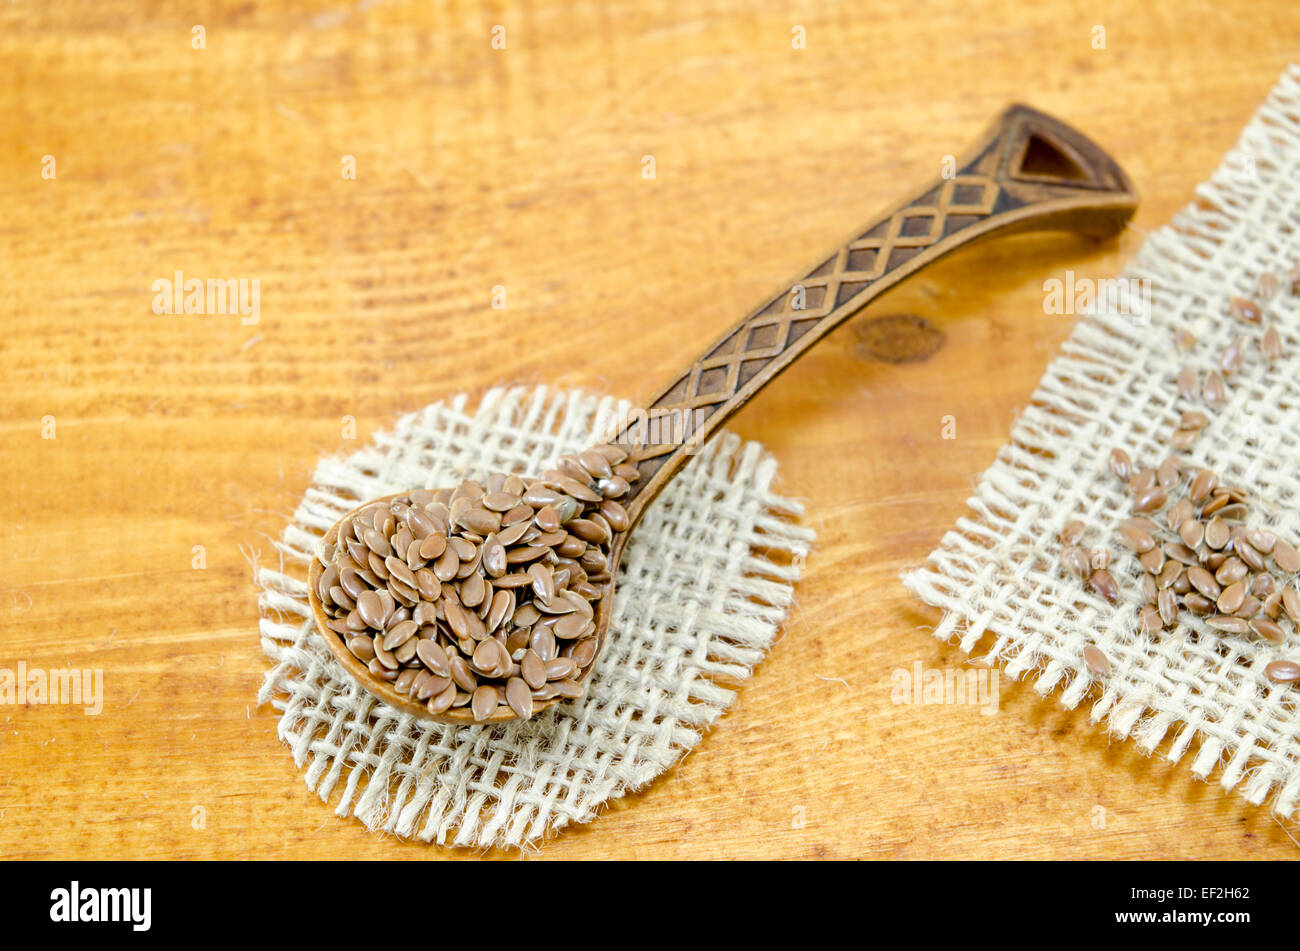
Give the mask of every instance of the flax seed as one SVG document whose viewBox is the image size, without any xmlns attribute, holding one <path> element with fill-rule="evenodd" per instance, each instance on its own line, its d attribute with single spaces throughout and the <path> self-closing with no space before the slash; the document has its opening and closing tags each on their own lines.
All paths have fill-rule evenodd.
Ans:
<svg viewBox="0 0 1300 951">
<path fill-rule="evenodd" d="M 1286 660 L 1277 660 L 1268 664 L 1265 668 L 1265 675 L 1270 679 L 1279 683 L 1290 683 L 1300 680 L 1300 663 Z"/>
<path fill-rule="evenodd" d="M 1097 677 L 1108 677 L 1111 672 L 1111 665 L 1105 654 L 1094 645 L 1090 644 L 1084 647 L 1082 651 L 1082 658 L 1089 671 Z"/>
</svg>

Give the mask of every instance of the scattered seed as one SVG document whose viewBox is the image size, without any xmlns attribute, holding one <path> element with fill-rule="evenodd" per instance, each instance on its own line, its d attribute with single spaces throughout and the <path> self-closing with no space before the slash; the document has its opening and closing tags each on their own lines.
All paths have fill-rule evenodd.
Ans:
<svg viewBox="0 0 1300 951">
<path fill-rule="evenodd" d="M 1217 614 L 1206 619 L 1206 624 L 1212 628 L 1226 633 L 1237 634 L 1245 634 L 1249 629 L 1248 622 L 1244 619 L 1229 615 Z"/>
<path fill-rule="evenodd" d="M 1107 677 L 1111 672 L 1111 665 L 1106 655 L 1095 645 L 1089 644 L 1084 647 L 1081 653 L 1082 658 L 1089 671 L 1097 677 Z"/>
<path fill-rule="evenodd" d="M 1300 552 L 1287 541 L 1280 539 L 1275 543 L 1272 554 L 1275 565 L 1283 572 L 1291 573 L 1300 572 Z"/>
<path fill-rule="evenodd" d="M 1282 355 L 1282 346 L 1280 337 L 1275 327 L 1270 325 L 1265 331 L 1260 341 L 1260 350 L 1265 359 L 1270 363 L 1275 361 Z"/>
<path fill-rule="evenodd" d="M 1259 306 L 1249 299 L 1239 297 L 1232 297 L 1229 302 L 1230 313 L 1237 319 L 1249 323 L 1257 324 L 1261 322 L 1262 316 Z"/>
<path fill-rule="evenodd" d="M 1279 683 L 1289 683 L 1300 680 L 1300 663 L 1286 660 L 1276 660 L 1268 664 L 1265 668 L 1265 675 L 1270 679 Z"/>
<path fill-rule="evenodd" d="M 1109 457 L 1109 464 L 1112 472 L 1122 481 L 1126 482 L 1135 474 L 1131 459 L 1123 449 L 1116 448 L 1111 450 Z"/>
<path fill-rule="evenodd" d="M 1211 371 L 1207 376 L 1203 389 L 1203 397 L 1207 405 L 1217 409 L 1222 407 L 1227 402 L 1227 392 L 1222 375 L 1217 371 Z"/>
<path fill-rule="evenodd" d="M 1263 616 L 1257 616 L 1250 620 L 1249 627 L 1256 635 L 1273 644 L 1282 644 L 1285 640 L 1285 633 L 1275 621 Z"/>
</svg>

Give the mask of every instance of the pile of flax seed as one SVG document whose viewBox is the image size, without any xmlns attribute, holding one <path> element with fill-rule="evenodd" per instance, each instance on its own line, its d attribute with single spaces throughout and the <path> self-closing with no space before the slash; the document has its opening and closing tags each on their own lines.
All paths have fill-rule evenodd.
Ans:
<svg viewBox="0 0 1300 951">
<path fill-rule="evenodd" d="M 1140 628 L 1149 635 L 1175 626 L 1184 609 L 1201 618 L 1208 627 L 1226 634 L 1256 637 L 1275 645 L 1287 644 L 1300 628 L 1300 596 L 1296 576 L 1300 571 L 1300 550 L 1272 529 L 1247 526 L 1249 496 L 1245 488 L 1224 484 L 1212 469 L 1194 469 L 1173 453 L 1154 467 L 1138 467 L 1123 448 L 1113 448 L 1108 459 L 1113 474 L 1128 485 L 1134 515 L 1119 526 L 1115 534 L 1141 565 L 1142 606 L 1138 614 Z M 1275 327 L 1265 321 L 1263 308 L 1284 288 L 1292 295 L 1300 294 L 1299 265 L 1281 278 L 1268 272 L 1259 279 L 1255 299 L 1233 297 L 1228 304 L 1229 315 L 1244 328 L 1220 355 L 1217 367 L 1201 378 L 1196 369 L 1183 368 L 1175 380 L 1184 401 L 1199 401 L 1212 413 L 1227 403 L 1227 383 L 1249 355 L 1252 334 L 1261 358 L 1271 364 L 1282 356 L 1282 341 Z M 1110 550 L 1105 546 L 1087 550 L 1080 545 L 1088 526 L 1076 519 L 1062 528 L 1060 565 L 1111 603 L 1119 601 L 1119 586 L 1109 570 Z M 1169 441 L 1173 452 L 1190 450 L 1210 418 L 1200 409 L 1186 409 Z M 1300 682 L 1300 661 L 1276 660 L 1267 665 L 1264 674 L 1277 683 Z M 1097 645 L 1085 646 L 1081 659 L 1094 675 L 1105 678 L 1111 671 L 1110 661 Z M 1188 330 L 1178 330 L 1174 341 L 1180 353 L 1192 350 L 1197 340 Z"/>
</svg>

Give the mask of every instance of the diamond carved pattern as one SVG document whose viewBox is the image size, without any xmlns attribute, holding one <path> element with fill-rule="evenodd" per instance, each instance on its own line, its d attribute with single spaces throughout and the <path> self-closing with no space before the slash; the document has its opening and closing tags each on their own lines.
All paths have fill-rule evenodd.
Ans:
<svg viewBox="0 0 1300 951">
<path fill-rule="evenodd" d="M 670 389 L 671 397 L 652 408 L 652 414 L 682 411 L 686 422 L 686 436 L 714 409 L 729 400 L 741 386 L 742 366 L 747 381 L 786 349 L 808 329 L 858 295 L 891 266 L 900 263 L 893 252 L 905 250 L 908 257 L 942 240 L 949 215 L 972 216 L 963 227 L 992 212 L 999 194 L 999 185 L 991 176 L 965 173 L 943 181 L 932 204 L 912 205 L 902 209 L 844 247 L 780 297 L 772 301 L 699 362 Z M 636 463 L 671 453 L 676 445 L 637 446 L 629 461 Z"/>
</svg>

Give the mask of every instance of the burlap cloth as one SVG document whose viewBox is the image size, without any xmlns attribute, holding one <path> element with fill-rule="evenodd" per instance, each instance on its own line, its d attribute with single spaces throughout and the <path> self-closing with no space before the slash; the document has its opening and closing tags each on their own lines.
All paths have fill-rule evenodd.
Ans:
<svg viewBox="0 0 1300 951">
<path fill-rule="evenodd" d="M 401 714 L 358 687 L 322 644 L 310 620 L 305 581 L 307 563 L 318 539 L 340 515 L 367 499 L 414 487 L 448 486 L 495 471 L 538 473 L 562 453 L 588 447 L 632 405 L 540 388 L 492 390 L 473 411 L 464 395 L 403 417 L 369 446 L 345 458 L 323 460 L 279 544 L 281 568 L 259 571 L 262 647 L 273 663 L 257 698 L 280 711 L 278 735 L 287 744 L 308 785 L 326 801 L 336 796 L 335 815 L 355 815 L 372 831 L 465 847 L 525 846 L 568 824 L 589 821 L 604 804 L 648 783 L 679 760 L 732 703 L 736 688 L 764 656 L 792 602 L 793 587 L 814 532 L 792 523 L 802 506 L 771 491 L 777 463 L 761 446 L 724 432 L 702 449 L 653 504 L 628 545 L 618 578 L 609 639 L 584 697 L 542 713 L 528 722 L 489 727 L 440 725 Z"/>
<path fill-rule="evenodd" d="M 1299 688 L 1273 684 L 1262 675 L 1266 663 L 1279 658 L 1300 659 L 1300 637 L 1277 647 L 1248 637 L 1217 634 L 1184 609 L 1177 629 L 1153 636 L 1137 631 L 1138 565 L 1113 542 L 1113 528 L 1130 514 L 1131 497 L 1106 466 L 1109 449 L 1121 445 L 1143 464 L 1159 463 L 1182 407 L 1173 378 L 1183 364 L 1207 372 L 1232 338 L 1247 329 L 1227 314 L 1230 296 L 1254 297 L 1261 273 L 1282 274 L 1300 262 L 1300 67 L 1289 68 L 1212 178 L 1172 223 L 1151 235 L 1124 276 L 1152 281 L 1151 324 L 1120 315 L 1080 318 L 970 501 L 974 514 L 958 521 L 923 567 L 904 576 L 904 583 L 917 597 L 946 611 L 934 636 L 957 641 L 967 654 L 979 650 L 1014 678 L 1028 677 L 1042 697 L 1055 692 L 1069 709 L 1088 700 L 1091 720 L 1150 754 L 1160 751 L 1173 763 L 1190 757 L 1191 772 L 1202 781 L 1214 774 L 1225 791 L 1237 788 L 1255 805 L 1272 795 L 1276 812 L 1292 817 L 1300 791 Z M 1192 461 L 1251 491 L 1249 525 L 1274 524 L 1282 536 L 1300 542 L 1300 299 L 1283 290 L 1263 308 L 1284 339 L 1285 357 L 1269 367 L 1252 341 L 1244 366 L 1229 379 L 1230 399 L 1189 453 Z M 1091 526 L 1088 545 L 1111 544 L 1123 601 L 1115 609 L 1058 568 L 1059 528 L 1076 517 Z M 1097 643 L 1115 668 L 1105 680 L 1090 678 L 1079 654 L 1088 643 Z M 1200 341 L 1186 357 L 1174 352 L 1175 329 L 1188 327 Z"/>
</svg>

